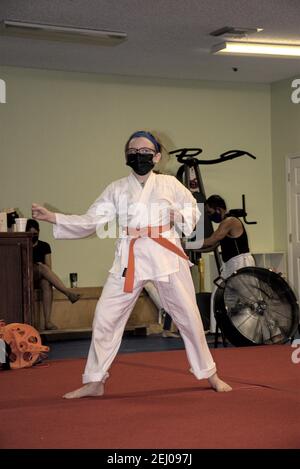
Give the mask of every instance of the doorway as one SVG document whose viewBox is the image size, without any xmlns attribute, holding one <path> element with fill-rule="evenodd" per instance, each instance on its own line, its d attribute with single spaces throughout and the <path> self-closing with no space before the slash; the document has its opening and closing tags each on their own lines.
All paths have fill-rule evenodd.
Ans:
<svg viewBox="0 0 300 469">
<path fill-rule="evenodd" d="M 300 298 L 300 156 L 291 156 L 287 158 L 287 204 L 288 224 L 287 222 L 288 230 L 288 264 L 289 282 L 293 288 L 298 299 Z"/>
</svg>

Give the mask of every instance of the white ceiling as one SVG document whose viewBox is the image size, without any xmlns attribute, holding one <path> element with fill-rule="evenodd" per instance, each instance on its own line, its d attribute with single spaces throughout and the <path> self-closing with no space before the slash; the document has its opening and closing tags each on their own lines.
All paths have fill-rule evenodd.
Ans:
<svg viewBox="0 0 300 469">
<path fill-rule="evenodd" d="M 264 28 L 263 32 L 250 36 L 248 40 L 300 44 L 300 0 L 0 0 L 0 19 L 10 19 L 76 27 L 122 31 L 128 33 L 128 41 L 114 47 L 52 42 L 39 40 L 15 38 L 0 36 L 0 65 L 121 75 L 179 79 L 237 81 L 246 82 L 268 83 L 300 75 L 300 59 L 229 57 L 213 56 L 210 52 L 212 45 L 223 41 L 208 34 L 225 26 Z M 235 66 L 239 71 L 232 71 Z"/>
</svg>

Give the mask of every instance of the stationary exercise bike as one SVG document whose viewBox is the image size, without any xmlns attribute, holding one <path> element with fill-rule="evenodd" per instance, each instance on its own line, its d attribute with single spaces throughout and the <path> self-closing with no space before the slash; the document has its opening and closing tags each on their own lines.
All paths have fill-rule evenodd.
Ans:
<svg viewBox="0 0 300 469">
<path fill-rule="evenodd" d="M 217 288 L 214 300 L 214 313 L 216 320 L 215 348 L 218 344 L 218 332 L 220 328 L 224 346 L 227 346 L 226 339 L 234 346 L 243 346 L 267 344 L 279 344 L 292 340 L 299 326 L 299 306 L 295 294 L 280 273 L 274 272 L 270 269 L 255 267 L 246 267 L 237 271 L 226 280 L 221 277 L 221 261 L 219 251 L 216 246 L 213 251 L 219 276 L 215 281 Z M 215 164 L 222 163 L 230 159 L 246 156 L 256 159 L 254 155 L 242 150 L 233 150 L 225 152 L 215 159 L 209 160 L 200 160 L 196 158 L 203 150 L 198 148 L 183 148 L 169 152 L 175 156 L 182 165 L 177 172 L 177 177 L 190 190 L 190 176 L 192 167 L 196 176 L 198 191 L 193 193 L 198 203 L 205 203 L 206 199 L 202 178 L 200 173 L 199 166 L 205 164 Z M 232 216 L 241 217 L 246 224 L 256 224 L 256 222 L 247 220 L 245 195 L 242 195 L 242 208 L 228 211 Z M 208 237 L 214 232 L 212 223 L 205 212 L 204 214 L 204 238 Z M 208 250 L 202 249 L 187 251 L 191 261 L 199 264 L 203 252 Z"/>
</svg>

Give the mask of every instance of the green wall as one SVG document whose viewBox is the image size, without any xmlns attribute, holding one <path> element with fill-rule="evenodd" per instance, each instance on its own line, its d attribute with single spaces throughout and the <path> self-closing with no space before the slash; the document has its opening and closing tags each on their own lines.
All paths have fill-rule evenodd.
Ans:
<svg viewBox="0 0 300 469">
<path fill-rule="evenodd" d="M 110 181 L 130 174 L 124 163 L 123 146 L 130 133 L 139 129 L 147 129 L 156 132 L 161 138 L 168 151 L 182 147 L 203 147 L 203 158 L 212 158 L 227 150 L 240 148 L 257 155 L 256 161 L 245 157 L 218 165 L 201 167 L 206 194 L 218 193 L 224 196 L 231 208 L 241 206 L 241 194 L 246 193 L 248 218 L 257 220 L 258 224 L 249 226 L 248 230 L 252 251 L 273 251 L 273 235 L 277 228 L 277 221 L 273 219 L 270 90 L 269 85 L 186 81 L 154 80 L 2 67 L 0 71 L 0 78 L 7 82 L 7 104 L 0 104 L 1 167 L 0 174 L 0 208 L 16 207 L 24 217 L 30 216 L 31 202 L 46 204 L 54 210 L 66 213 L 83 213 Z M 53 239 L 50 225 L 41 223 L 41 238 L 52 245 L 54 270 L 67 282 L 69 272 L 78 271 L 80 286 L 102 285 L 113 259 L 114 240 L 99 240 L 95 237 L 83 240 L 57 241 Z M 176 161 L 168 159 L 164 154 L 163 170 L 174 173 L 178 165 Z M 274 190 L 274 204 L 277 205 L 277 194 Z"/>
<path fill-rule="evenodd" d="M 276 250 L 287 250 L 287 219 L 286 176 L 286 160 L 288 156 L 296 155 L 300 155 L 300 103 L 297 104 L 292 102 L 291 95 L 296 89 L 292 87 L 293 78 L 272 84 L 271 91 L 271 117 L 272 139 L 272 156 L 273 178 L 273 200 L 274 222 L 274 246 Z"/>
</svg>

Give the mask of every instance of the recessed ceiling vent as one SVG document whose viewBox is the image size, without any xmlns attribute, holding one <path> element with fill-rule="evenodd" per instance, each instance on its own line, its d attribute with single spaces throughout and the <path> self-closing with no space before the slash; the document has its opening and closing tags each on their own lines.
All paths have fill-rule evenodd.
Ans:
<svg viewBox="0 0 300 469">
<path fill-rule="evenodd" d="M 231 39 L 235 38 L 239 39 L 245 37 L 246 37 L 252 34 L 263 31 L 263 29 L 261 28 L 248 28 L 234 27 L 230 27 L 226 26 L 210 33 L 211 36 L 217 37 L 221 37 L 227 39 L 231 38 Z"/>
</svg>

